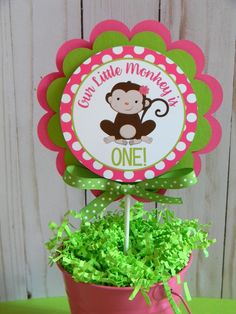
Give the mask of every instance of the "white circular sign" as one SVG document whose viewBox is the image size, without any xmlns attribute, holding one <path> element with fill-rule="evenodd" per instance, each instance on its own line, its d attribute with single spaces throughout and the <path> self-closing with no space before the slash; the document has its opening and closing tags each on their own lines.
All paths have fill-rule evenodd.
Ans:
<svg viewBox="0 0 236 314">
<path fill-rule="evenodd" d="M 97 54 L 85 61 L 73 74 L 65 89 L 61 102 L 61 125 L 65 139 L 71 150 L 78 160 L 92 171 L 104 177 L 112 180 L 133 182 L 138 180 L 149 179 L 159 175 L 172 167 L 182 158 L 194 137 L 197 120 L 197 107 L 195 95 L 188 80 L 181 69 L 174 63 L 161 54 L 146 48 L 140 47 L 125 46 L 112 48 Z"/>
</svg>

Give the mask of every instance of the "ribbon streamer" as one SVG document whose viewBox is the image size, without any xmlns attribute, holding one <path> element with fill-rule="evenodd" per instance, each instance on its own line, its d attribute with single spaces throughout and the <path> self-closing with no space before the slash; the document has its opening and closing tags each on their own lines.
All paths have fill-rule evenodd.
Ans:
<svg viewBox="0 0 236 314">
<path fill-rule="evenodd" d="M 80 211 L 81 220 L 90 220 L 100 213 L 110 204 L 118 198 L 122 196 L 129 195 L 140 197 L 155 202 L 167 204 L 182 204 L 182 199 L 177 197 L 172 197 L 159 194 L 156 191 L 160 189 L 182 189 L 193 185 L 197 183 L 197 178 L 193 169 L 187 168 L 170 171 L 160 176 L 150 179 L 129 184 L 125 183 L 121 183 L 97 176 L 84 167 L 71 165 L 66 168 L 63 178 L 68 185 L 84 190 L 99 190 L 104 192 L 91 202 Z"/>
</svg>

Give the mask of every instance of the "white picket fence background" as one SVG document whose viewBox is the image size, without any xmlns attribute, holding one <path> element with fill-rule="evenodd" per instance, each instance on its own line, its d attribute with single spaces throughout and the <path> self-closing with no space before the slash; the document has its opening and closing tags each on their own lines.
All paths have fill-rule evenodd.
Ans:
<svg viewBox="0 0 236 314">
<path fill-rule="evenodd" d="M 210 236 L 217 238 L 217 244 L 211 248 L 209 258 L 205 259 L 202 254 L 196 254 L 189 277 L 192 294 L 198 296 L 236 298 L 236 116 L 236 95 L 234 87 L 235 64 L 236 0 L 90 0 L 0 0 L 0 106 L 0 175 L 0 216 L 0 300 L 10 300 L 63 295 L 64 289 L 61 277 L 57 269 L 47 267 L 47 253 L 42 244 L 50 237 L 47 225 L 50 220 L 59 221 L 65 210 L 81 208 L 85 202 L 85 194 L 65 185 L 55 169 L 55 154 L 44 148 L 39 142 L 36 132 L 37 124 L 43 113 L 36 100 L 36 89 L 41 76 L 56 70 L 55 63 L 55 55 L 58 48 L 64 41 L 73 38 L 87 37 L 96 23 L 105 19 L 119 19 L 131 27 L 141 20 L 152 19 L 161 21 L 170 29 L 173 39 L 189 39 L 198 44 L 204 52 L 206 57 L 205 71 L 214 76 L 221 82 L 224 92 L 224 103 L 216 115 L 223 128 L 223 136 L 220 146 L 212 153 L 202 158 L 202 170 L 198 185 L 179 193 L 184 198 L 184 205 L 180 208 L 176 208 L 176 213 L 182 217 L 198 217 L 202 223 L 212 222 L 212 226 Z"/>
</svg>

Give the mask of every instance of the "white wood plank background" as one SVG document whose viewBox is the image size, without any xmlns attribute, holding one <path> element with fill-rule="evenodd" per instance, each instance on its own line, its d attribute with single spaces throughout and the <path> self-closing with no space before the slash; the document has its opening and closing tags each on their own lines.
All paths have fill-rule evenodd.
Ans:
<svg viewBox="0 0 236 314">
<path fill-rule="evenodd" d="M 37 103 L 35 91 L 41 76 L 55 70 L 55 57 L 57 49 L 65 40 L 83 36 L 88 39 L 90 31 L 97 22 L 110 18 L 121 20 L 131 27 L 140 20 L 147 19 L 160 20 L 170 29 L 173 39 L 190 39 L 197 43 L 204 51 L 206 58 L 205 71 L 218 78 L 224 88 L 224 103 L 216 115 L 223 127 L 223 136 L 220 146 L 212 153 L 202 158 L 202 171 L 198 185 L 179 194 L 184 197 L 184 206 L 175 210 L 181 217 L 198 217 L 203 223 L 212 221 L 211 236 L 217 238 L 217 243 L 210 251 L 210 257 L 205 260 L 201 254 L 196 254 L 189 276 L 192 295 L 231 298 L 236 298 L 236 154 L 236 94 L 232 92 L 236 85 L 234 81 L 235 67 L 236 0 L 228 0 L 113 0 L 0 0 L 0 107 L 0 162 L 1 166 L 0 195 L 1 199 L 0 214 L 0 300 L 12 300 L 46 296 L 63 295 L 64 290 L 60 274 L 56 268 L 47 267 L 47 253 L 42 244 L 50 237 L 47 225 L 50 220 L 59 221 L 65 210 L 80 208 L 85 204 L 85 194 L 66 187 L 55 169 L 55 154 L 42 147 L 36 135 L 36 126 L 43 112 Z M 147 208 L 154 205 L 150 203 Z"/>
</svg>

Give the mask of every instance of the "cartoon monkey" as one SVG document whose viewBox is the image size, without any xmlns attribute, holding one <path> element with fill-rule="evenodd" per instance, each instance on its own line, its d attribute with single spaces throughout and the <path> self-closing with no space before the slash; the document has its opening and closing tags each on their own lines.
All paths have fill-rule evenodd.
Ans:
<svg viewBox="0 0 236 314">
<path fill-rule="evenodd" d="M 114 141 L 119 144 L 128 145 L 128 141 L 130 145 L 138 144 L 142 142 L 150 143 L 152 142 L 152 138 L 148 136 L 156 127 L 156 123 L 152 120 L 143 121 L 144 117 L 146 113 L 153 103 L 159 101 L 164 103 L 166 107 L 165 112 L 161 114 L 159 108 L 155 112 L 156 117 L 163 117 L 169 113 L 169 105 L 165 100 L 158 98 L 152 100 L 146 96 L 149 91 L 148 87 L 139 85 L 129 81 L 127 82 L 121 82 L 113 86 L 112 90 L 107 94 L 105 98 L 107 102 L 111 107 L 111 108 L 117 112 L 114 122 L 107 120 L 101 121 L 100 125 L 101 129 L 109 136 L 104 138 L 105 143 L 109 143 Z M 140 119 L 139 113 L 143 111 L 141 118 Z"/>
</svg>

